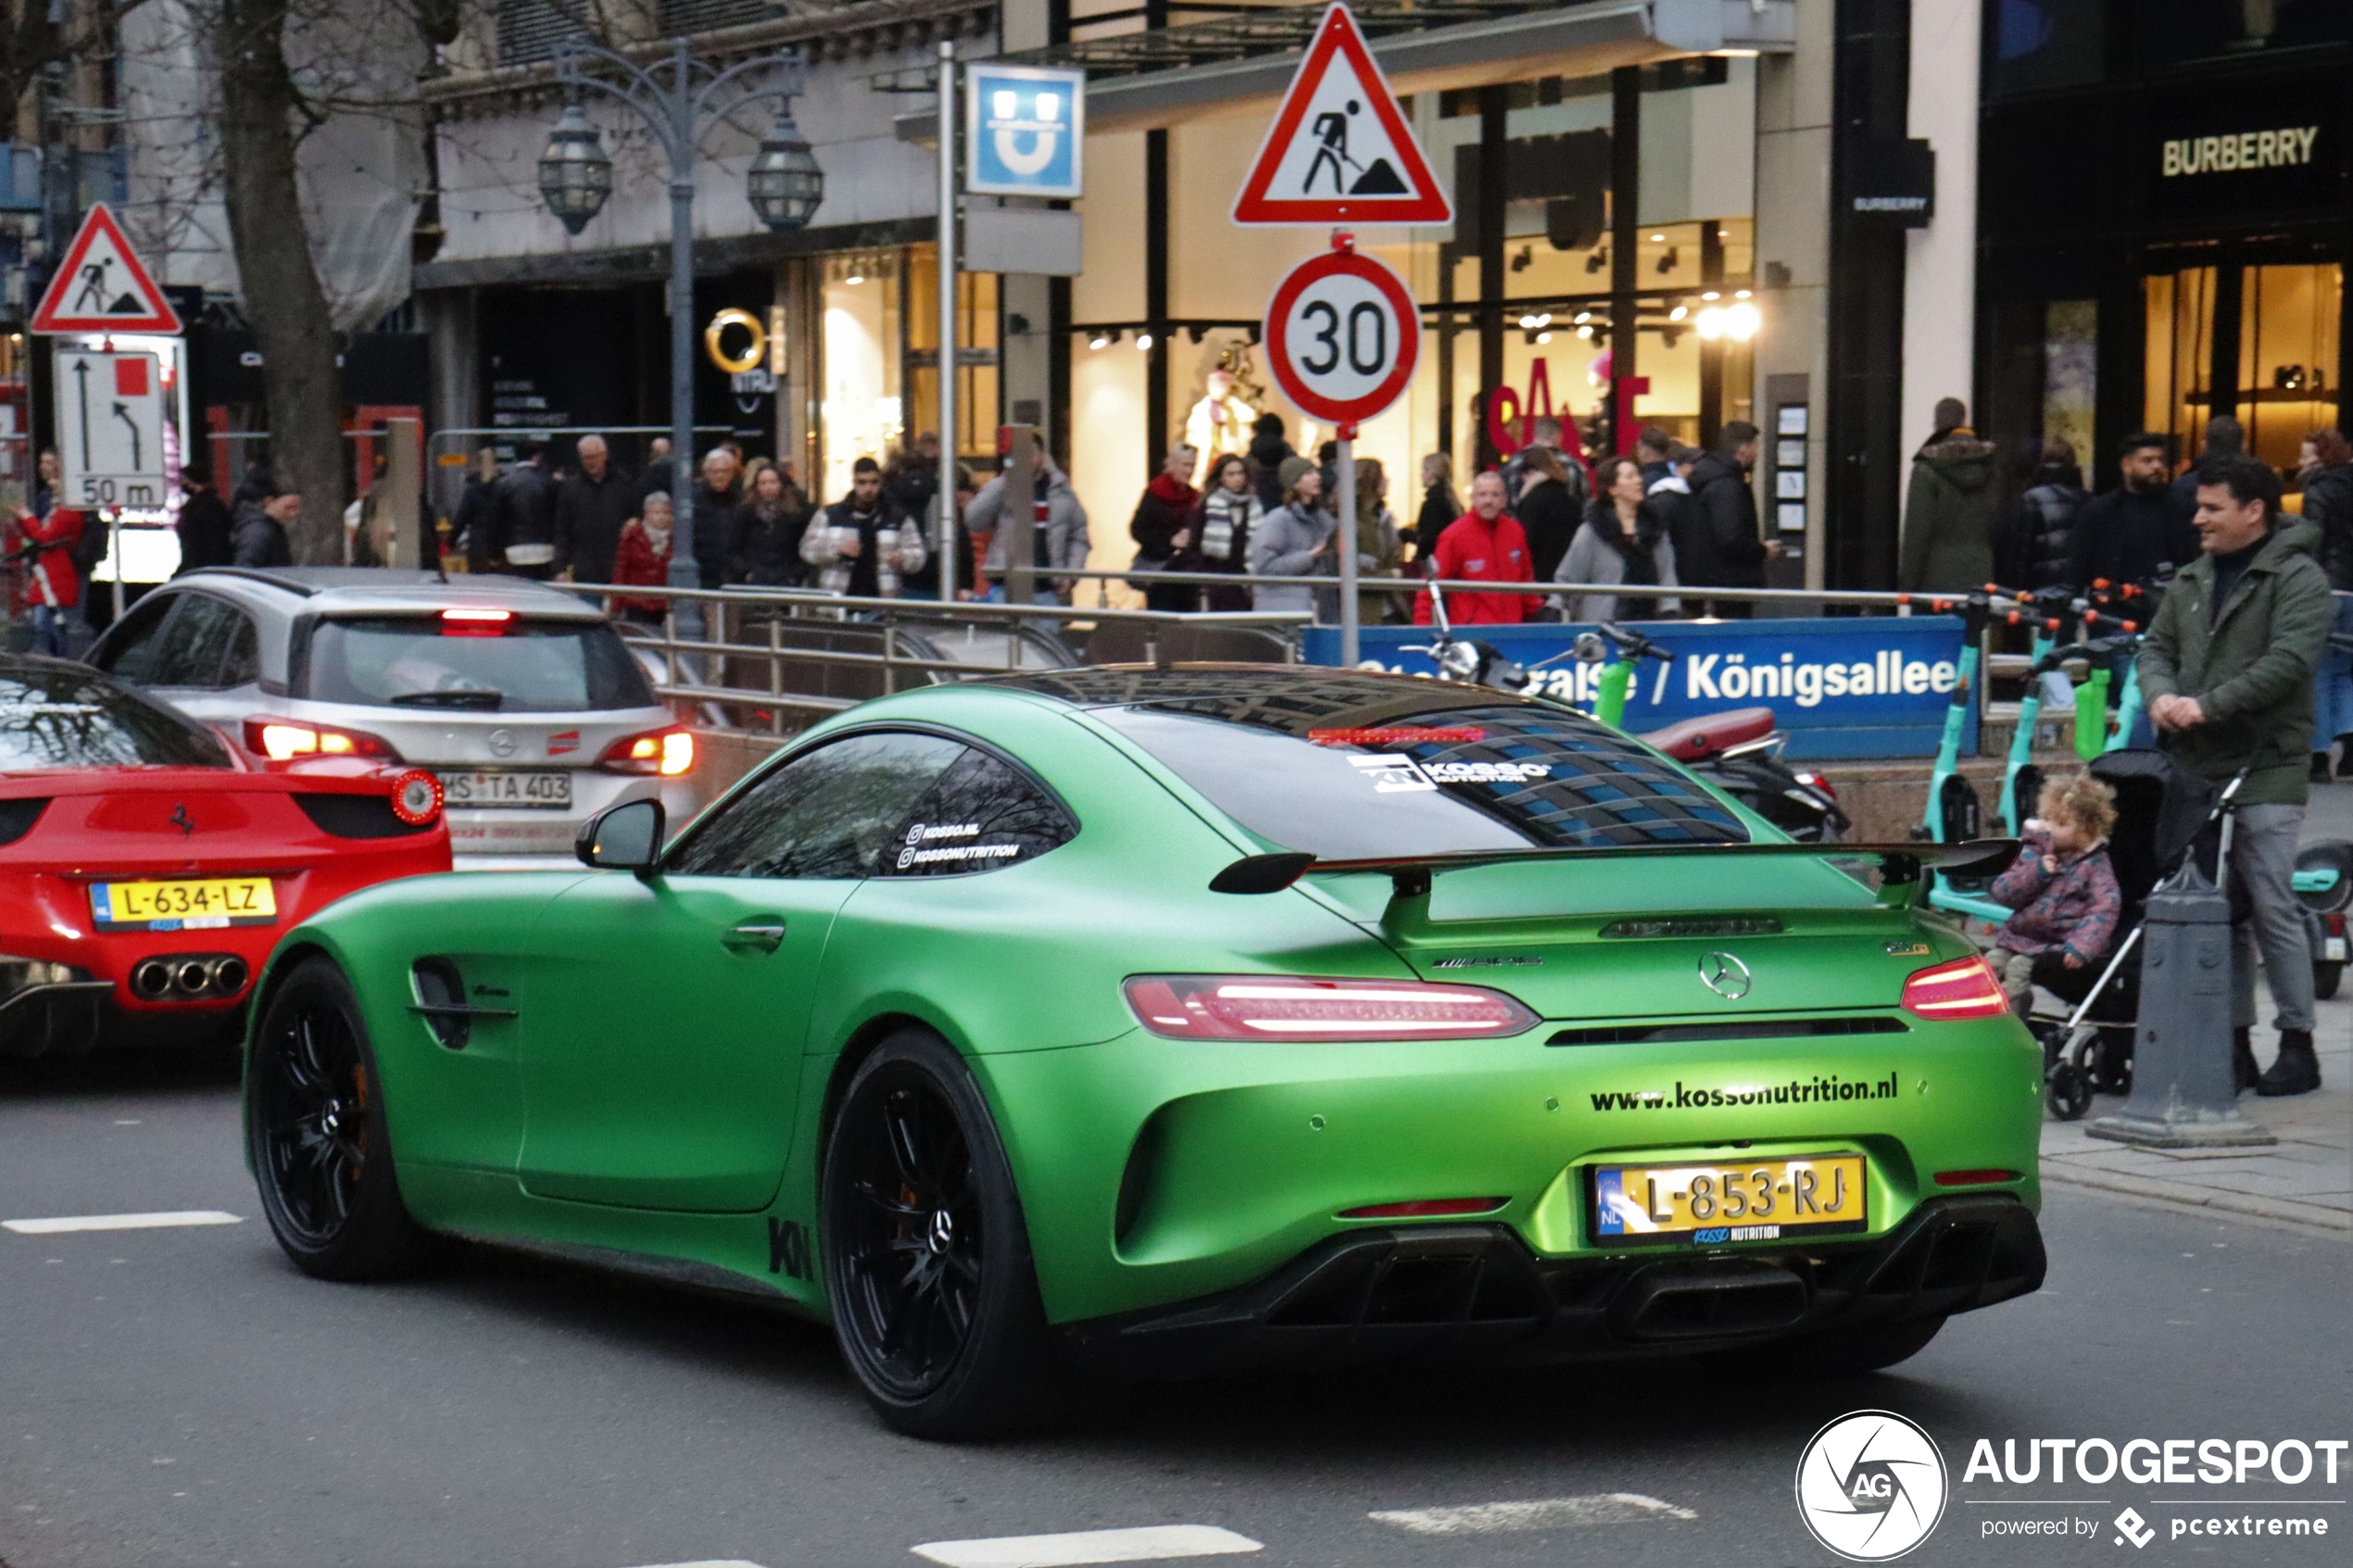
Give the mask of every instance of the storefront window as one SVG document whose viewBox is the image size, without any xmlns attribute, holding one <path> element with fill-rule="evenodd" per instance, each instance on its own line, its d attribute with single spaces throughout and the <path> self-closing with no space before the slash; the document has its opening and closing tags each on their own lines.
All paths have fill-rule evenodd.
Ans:
<svg viewBox="0 0 2353 1568">
<path fill-rule="evenodd" d="M 2086 474 L 2094 473 L 2097 454 L 2095 425 L 2097 393 L 2097 301 L 2085 299 L 2052 301 L 2045 307 L 2042 363 L 2042 433 L 2045 443 L 2065 440 Z"/>
<path fill-rule="evenodd" d="M 2143 428 L 2171 436 L 2175 454 L 2184 456 L 2199 451 L 2211 401 L 2210 374 L 2214 324 L 2216 270 L 2208 266 L 2145 279 L 2145 340 Z"/>
<path fill-rule="evenodd" d="M 2300 440 L 2316 428 L 2335 424 L 2340 390 L 2333 384 L 2338 366 L 2343 267 L 2334 264 L 2254 266 L 2244 270 L 2237 412 L 2246 428 L 2248 453 L 2292 475 L 2297 469 Z"/>
<path fill-rule="evenodd" d="M 2144 68 L 2156 69 L 2218 58 L 2228 59 L 2306 46 L 2343 43 L 2353 34 L 2353 6 L 2341 0 L 2136 0 L 2133 21 L 2136 55 Z"/>
<path fill-rule="evenodd" d="M 902 366 L 901 273 L 905 258 L 898 250 L 830 256 L 824 259 L 821 290 L 822 381 L 820 495 L 824 499 L 837 498 L 849 490 L 855 460 L 865 456 L 886 463 L 905 435 Z"/>
<path fill-rule="evenodd" d="M 1992 0 L 1985 91 L 1988 96 L 2091 83 L 2101 79 L 2106 44 L 2105 13 L 2108 0 Z"/>
<path fill-rule="evenodd" d="M 961 458 L 993 462 L 999 411 L 999 278 L 993 273 L 963 273 L 959 276 L 956 367 L 957 452 Z M 906 275 L 907 361 L 905 373 L 910 434 L 938 429 L 937 247 L 920 245 L 909 250 Z"/>
</svg>

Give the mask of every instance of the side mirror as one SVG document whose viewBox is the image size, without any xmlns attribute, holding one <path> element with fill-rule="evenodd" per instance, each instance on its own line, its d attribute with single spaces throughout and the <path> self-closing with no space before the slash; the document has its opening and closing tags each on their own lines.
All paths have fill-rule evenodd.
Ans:
<svg viewBox="0 0 2353 1568">
<path fill-rule="evenodd" d="M 665 812 L 661 801 L 638 798 L 610 808 L 585 822 L 575 839 L 575 855 L 584 864 L 596 868 L 626 869 L 643 877 L 652 872 L 663 842 Z"/>
</svg>

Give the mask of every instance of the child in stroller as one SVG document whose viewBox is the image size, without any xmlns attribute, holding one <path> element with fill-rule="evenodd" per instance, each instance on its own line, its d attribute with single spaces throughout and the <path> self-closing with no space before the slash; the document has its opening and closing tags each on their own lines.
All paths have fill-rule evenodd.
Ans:
<svg viewBox="0 0 2353 1568">
<path fill-rule="evenodd" d="M 2121 897 L 2107 847 L 2117 815 L 2114 791 L 2094 775 L 2081 774 L 2046 783 L 2038 795 L 2035 817 L 2024 822 L 2020 856 L 1987 889 L 1991 899 L 2016 911 L 1992 937 L 1988 956 L 2021 1020 L 2030 1015 L 2033 985 L 2070 988 L 2071 972 L 2096 965 L 2109 954 L 2121 913 Z"/>
</svg>

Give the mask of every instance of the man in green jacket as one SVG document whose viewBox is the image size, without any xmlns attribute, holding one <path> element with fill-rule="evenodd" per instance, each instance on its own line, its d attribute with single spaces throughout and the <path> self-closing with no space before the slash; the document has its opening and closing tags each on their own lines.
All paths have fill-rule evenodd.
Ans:
<svg viewBox="0 0 2353 1568">
<path fill-rule="evenodd" d="M 2305 920 L 2290 885 L 2308 791 L 2309 752 L 2315 720 L 2310 684 L 2334 619 L 2329 580 L 2312 554 L 2320 531 L 2299 520 L 2279 517 L 2280 478 L 2267 464 L 2236 455 L 2210 458 L 2197 472 L 2196 521 L 2204 554 L 2179 571 L 2138 657 L 2141 684 L 2164 749 L 2186 768 L 2219 783 L 2249 769 L 2238 795 L 2227 876 L 2234 905 L 2251 911 L 2233 930 L 2234 1068 L 2241 1084 L 2267 1096 L 2302 1094 L 2319 1087 L 2310 960 Z M 2252 1051 L 2254 947 L 2259 943 L 2275 1009 L 2281 1047 L 2272 1067 L 2257 1076 Z"/>
</svg>

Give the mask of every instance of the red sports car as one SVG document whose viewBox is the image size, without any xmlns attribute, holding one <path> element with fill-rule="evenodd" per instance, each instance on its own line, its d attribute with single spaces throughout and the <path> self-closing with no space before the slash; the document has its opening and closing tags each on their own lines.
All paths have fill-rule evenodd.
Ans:
<svg viewBox="0 0 2353 1568">
<path fill-rule="evenodd" d="M 0 656 L 0 1055 L 81 1054 L 101 1044 L 194 1043 L 233 1038 L 251 982 L 281 933 L 344 894 L 393 877 L 450 870 L 450 846 L 433 774 L 338 758 L 261 771 L 218 734 L 87 666 L 33 657 Z"/>
</svg>

